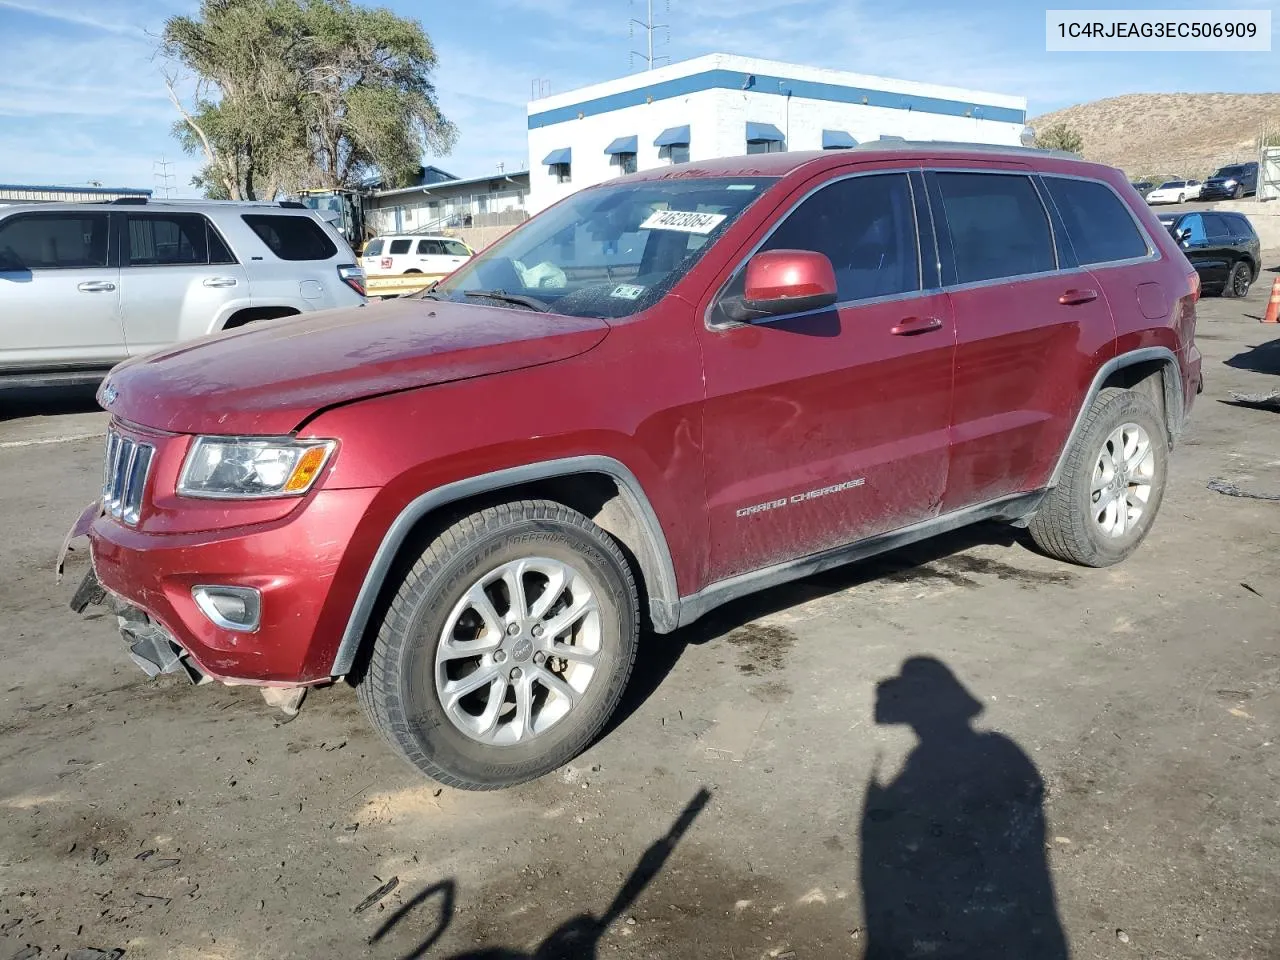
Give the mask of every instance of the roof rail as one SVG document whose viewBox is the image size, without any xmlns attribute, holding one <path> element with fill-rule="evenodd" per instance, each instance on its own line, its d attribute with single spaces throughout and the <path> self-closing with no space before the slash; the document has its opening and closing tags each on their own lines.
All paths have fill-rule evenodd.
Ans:
<svg viewBox="0 0 1280 960">
<path fill-rule="evenodd" d="M 911 141 L 899 138 L 881 138 L 860 143 L 852 149 L 861 150 L 886 149 L 907 149 L 916 150 L 937 149 L 995 153 L 1018 153 L 1077 160 L 1082 159 L 1079 154 L 1066 151 L 1016 145 L 1001 145 L 985 143 L 958 141 Z"/>
<path fill-rule="evenodd" d="M 305 204 L 297 200 L 288 199 L 282 200 L 220 200 L 197 198 L 171 198 L 121 197 L 109 200 L 93 201 L 70 201 L 82 203 L 87 202 L 114 205 L 207 205 L 212 204 L 216 205 L 273 206 L 290 209 L 309 209 Z"/>
</svg>

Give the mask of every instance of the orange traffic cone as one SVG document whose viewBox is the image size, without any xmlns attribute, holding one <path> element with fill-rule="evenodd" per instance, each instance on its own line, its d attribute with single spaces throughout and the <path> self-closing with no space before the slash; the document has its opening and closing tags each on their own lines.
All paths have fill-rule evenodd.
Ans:
<svg viewBox="0 0 1280 960">
<path fill-rule="evenodd" d="M 1261 322 L 1274 324 L 1280 322 L 1280 277 L 1277 277 L 1273 284 L 1269 303 L 1265 314 Z"/>
</svg>

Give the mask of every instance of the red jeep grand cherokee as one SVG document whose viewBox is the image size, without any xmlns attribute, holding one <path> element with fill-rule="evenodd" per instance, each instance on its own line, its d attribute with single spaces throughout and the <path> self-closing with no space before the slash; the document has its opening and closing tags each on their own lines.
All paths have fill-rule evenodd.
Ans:
<svg viewBox="0 0 1280 960">
<path fill-rule="evenodd" d="M 735 597 L 976 521 L 995 518 L 1026 526 L 1044 552 L 1095 567 L 1123 560 L 1148 533 L 1162 499 L 1170 450 L 1200 387 L 1195 272 L 1119 171 L 1040 151 L 941 144 L 892 144 L 832 153 L 758 155 L 662 168 L 580 191 L 523 225 L 426 294 L 367 307 L 265 323 L 121 364 L 98 394 L 111 419 L 103 497 L 75 528 L 90 535 L 93 570 L 73 605 L 104 599 L 116 612 L 134 659 L 145 669 L 259 686 L 292 713 L 307 686 L 347 678 L 379 730 L 415 767 L 447 784 L 481 790 L 542 776 L 585 748 L 615 709 L 633 666 L 642 624 L 666 634 Z"/>
</svg>

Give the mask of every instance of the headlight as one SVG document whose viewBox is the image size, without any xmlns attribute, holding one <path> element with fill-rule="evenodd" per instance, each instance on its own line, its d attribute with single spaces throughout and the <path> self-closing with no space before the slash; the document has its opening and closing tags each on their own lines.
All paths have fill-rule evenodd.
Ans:
<svg viewBox="0 0 1280 960">
<path fill-rule="evenodd" d="M 1238 182 L 1234 179 L 1228 179 L 1223 181 L 1223 185 L 1229 187 L 1234 187 Z"/>
<path fill-rule="evenodd" d="M 188 454 L 178 482 L 178 493 L 183 496 L 220 499 L 250 499 L 302 495 L 310 489 L 336 446 L 334 440 L 295 440 L 288 438 L 236 438 L 203 436 L 197 438 Z"/>
</svg>

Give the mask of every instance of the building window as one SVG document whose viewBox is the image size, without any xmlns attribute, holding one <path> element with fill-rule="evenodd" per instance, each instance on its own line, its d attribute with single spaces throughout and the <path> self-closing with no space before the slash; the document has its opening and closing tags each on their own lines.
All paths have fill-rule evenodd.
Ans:
<svg viewBox="0 0 1280 960">
<path fill-rule="evenodd" d="M 549 165 L 550 172 L 557 183 L 567 183 L 571 182 L 571 163 L 556 163 Z"/>
<path fill-rule="evenodd" d="M 660 158 L 665 160 L 674 165 L 689 162 L 690 156 L 690 151 L 689 144 L 685 143 L 681 144 L 677 143 L 661 147 L 659 152 Z"/>
<path fill-rule="evenodd" d="M 747 154 L 759 154 L 779 152 L 785 152 L 785 145 L 784 141 L 770 140 L 747 141 Z"/>
<path fill-rule="evenodd" d="M 638 170 L 637 161 L 637 155 L 634 153 L 615 153 L 611 159 L 611 163 L 617 167 L 619 176 L 634 173 Z"/>
<path fill-rule="evenodd" d="M 745 137 L 748 154 L 758 154 L 780 152 L 786 152 L 785 135 L 774 124 L 748 121 L 745 126 Z"/>
</svg>

